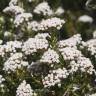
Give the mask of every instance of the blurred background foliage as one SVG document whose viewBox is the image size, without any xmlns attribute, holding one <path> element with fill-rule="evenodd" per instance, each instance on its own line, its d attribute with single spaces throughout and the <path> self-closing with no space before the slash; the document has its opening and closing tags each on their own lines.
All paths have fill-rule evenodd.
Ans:
<svg viewBox="0 0 96 96">
<path fill-rule="evenodd" d="M 62 28 L 60 33 L 61 35 L 61 39 L 70 37 L 71 36 L 74 34 L 78 33 L 82 33 L 81 34 L 84 40 L 88 40 L 88 39 L 92 38 L 92 34 L 95 29 L 96 29 L 95 24 L 96 26 L 96 11 L 94 7 L 91 7 L 96 5 L 94 5 L 96 2 L 96 0 L 92 0 L 88 3 L 90 3 L 87 7 L 86 4 L 87 0 L 34 0 L 37 2 L 34 4 L 28 3 L 27 0 L 20 0 L 24 2 L 25 6 L 24 8 L 28 11 L 29 11 L 33 8 L 39 3 L 43 1 L 48 1 L 49 5 L 55 10 L 57 8 L 59 7 L 57 6 L 62 6 L 64 8 L 65 12 L 61 17 L 62 18 L 64 18 L 66 22 L 66 23 L 63 28 Z M 0 37 L 3 38 L 3 35 L 4 31 L 13 31 L 11 23 L 10 22 L 9 16 L 10 18 L 10 16 L 3 13 L 2 10 L 6 7 L 7 7 L 9 2 L 11 1 L 9 0 L 0 0 L 0 35 L 1 33 Z M 90 16 L 93 17 L 94 20 L 93 23 L 89 24 L 84 23 L 84 24 L 77 23 L 79 22 L 77 21 L 79 17 L 79 16 L 84 15 L 85 15 L 85 14 Z"/>
</svg>

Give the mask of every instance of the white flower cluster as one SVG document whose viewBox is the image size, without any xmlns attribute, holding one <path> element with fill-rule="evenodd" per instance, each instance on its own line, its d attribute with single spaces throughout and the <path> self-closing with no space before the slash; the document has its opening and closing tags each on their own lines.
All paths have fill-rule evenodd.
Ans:
<svg viewBox="0 0 96 96">
<path fill-rule="evenodd" d="M 12 13 L 16 15 L 24 12 L 24 9 L 18 6 L 17 7 L 18 0 L 12 0 L 9 2 L 9 6 L 4 9 L 3 12 L 8 13 Z"/>
<path fill-rule="evenodd" d="M 14 40 L 16 41 L 8 41 L 6 44 L 0 45 L 0 56 L 3 57 L 4 57 L 6 53 L 9 53 L 11 56 L 12 54 L 17 52 L 17 50 L 22 48 L 22 42 L 18 41 Z"/>
<path fill-rule="evenodd" d="M 94 65 L 93 67 L 92 63 L 89 58 L 84 57 L 80 57 L 76 60 L 78 61 L 72 61 L 70 62 L 71 68 L 70 73 L 77 72 L 75 71 L 80 70 L 82 72 L 86 72 L 90 74 L 91 75 L 94 71 L 95 73 Z"/>
<path fill-rule="evenodd" d="M 55 17 L 52 18 L 43 20 L 39 23 L 39 22 L 34 21 L 28 24 L 28 28 L 33 30 L 34 31 L 41 31 L 39 30 L 43 31 L 46 30 L 50 28 L 57 28 L 55 29 L 60 30 L 63 25 L 65 22 L 65 21 L 59 18 Z"/>
<path fill-rule="evenodd" d="M 22 42 L 18 41 L 14 40 L 16 41 L 10 41 L 3 45 L 4 48 L 6 53 L 8 52 L 11 53 L 15 53 L 17 49 L 21 49 L 22 47 Z"/>
<path fill-rule="evenodd" d="M 95 44 L 96 46 L 96 40 L 94 39 L 92 39 L 86 42 L 83 42 L 81 37 L 78 33 L 77 35 L 75 35 L 72 37 L 66 40 L 59 41 L 58 46 L 59 44 L 59 50 L 61 53 L 64 59 L 65 60 L 66 60 L 70 61 L 70 65 L 68 66 L 71 66 L 71 69 L 69 70 L 71 74 L 72 73 L 75 72 L 79 70 L 82 72 L 86 72 L 90 74 L 92 74 L 94 72 L 95 74 L 95 70 L 93 65 L 92 64 L 92 63 L 89 58 L 84 57 L 82 53 L 80 52 L 82 51 L 77 50 L 77 47 L 79 43 L 81 45 L 82 43 L 82 48 L 83 48 L 87 47 L 85 48 L 92 53 L 94 56 L 96 54 L 95 50 L 96 52 Z"/>
<path fill-rule="evenodd" d="M 61 28 L 65 22 L 66 21 L 59 19 L 61 18 L 54 17 L 49 19 L 43 20 L 42 21 L 40 24 L 39 29 L 42 30 L 47 30 L 49 28 L 56 28 L 58 30 L 62 29 Z"/>
<path fill-rule="evenodd" d="M 78 50 L 74 48 L 68 47 L 64 47 L 66 48 L 59 49 L 65 61 L 66 60 L 75 60 L 77 58 L 82 56 L 82 55 L 81 51 Z"/>
<path fill-rule="evenodd" d="M 59 41 L 58 44 L 59 48 L 68 47 L 72 47 L 77 48 L 77 45 L 81 43 L 82 39 L 80 34 L 77 34 L 68 39 Z"/>
<path fill-rule="evenodd" d="M 3 12 L 8 13 L 10 13 L 8 12 L 12 13 L 16 15 L 24 12 L 24 9 L 16 5 L 17 6 L 11 5 L 7 7 L 3 10 Z"/>
<path fill-rule="evenodd" d="M 61 80 L 67 78 L 69 74 L 67 70 L 64 68 L 63 69 L 59 68 L 59 69 L 54 70 L 49 74 L 42 80 L 44 87 L 50 87 L 56 85 L 54 84 L 58 84 L 58 87 L 61 83 Z"/>
<path fill-rule="evenodd" d="M 54 13 L 53 12 L 47 2 L 46 3 L 45 1 L 41 3 L 35 7 L 34 12 L 34 13 L 39 14 L 46 16 L 50 16 Z"/>
<path fill-rule="evenodd" d="M 49 50 L 45 52 L 42 57 L 40 61 L 41 62 L 52 64 L 53 63 L 59 63 L 60 61 L 59 60 L 59 56 L 56 51 L 55 51 L 51 49 L 47 49 Z"/>
<path fill-rule="evenodd" d="M 96 39 L 92 39 L 86 42 L 86 44 L 87 50 L 91 52 L 91 56 L 92 54 L 96 59 Z"/>
<path fill-rule="evenodd" d="M 32 89 L 29 83 L 28 85 L 24 79 L 23 81 L 18 87 L 16 92 L 16 96 L 37 96 L 37 95 Z"/>
<path fill-rule="evenodd" d="M 51 36 L 47 33 L 37 33 L 39 34 L 35 35 L 35 38 L 40 39 L 47 39 L 45 38 L 49 37 Z"/>
<path fill-rule="evenodd" d="M 17 71 L 15 70 L 17 69 L 21 69 L 22 65 L 23 67 L 28 66 L 28 62 L 24 61 L 23 60 L 23 54 L 21 53 L 16 53 L 12 55 L 4 64 L 4 66 L 3 70 L 4 70 L 9 73 L 12 71 L 13 72 Z"/>
<path fill-rule="evenodd" d="M 91 23 L 93 22 L 93 18 L 87 15 L 82 15 L 84 16 L 80 16 L 78 19 L 79 23 L 80 22 L 88 23 L 86 22 Z"/>
<path fill-rule="evenodd" d="M 27 20 L 28 22 L 31 17 L 32 19 L 32 14 L 30 13 L 20 13 L 22 14 L 16 15 L 14 22 L 15 26 L 17 27 L 25 21 L 27 22 Z"/>
<path fill-rule="evenodd" d="M 5 85 L 3 83 L 5 80 L 1 74 L 0 77 L 0 87 L 3 87 Z"/>
<path fill-rule="evenodd" d="M 47 49 L 49 45 L 47 40 L 45 39 L 41 39 L 33 38 L 29 38 L 25 43 L 24 41 L 24 45 L 22 47 L 22 51 L 27 55 L 31 54 L 35 52 L 37 52 L 37 50 L 43 50 L 41 49 L 46 50 Z"/>
<path fill-rule="evenodd" d="M 25 21 L 26 22 L 27 22 L 31 19 L 29 18 L 32 18 L 32 14 L 30 13 L 24 13 L 24 9 L 18 6 L 17 4 L 18 0 L 12 0 L 9 2 L 9 6 L 4 9 L 3 12 L 7 13 L 10 12 L 15 14 L 15 18 L 14 23 L 16 27 L 17 27 Z"/>
</svg>

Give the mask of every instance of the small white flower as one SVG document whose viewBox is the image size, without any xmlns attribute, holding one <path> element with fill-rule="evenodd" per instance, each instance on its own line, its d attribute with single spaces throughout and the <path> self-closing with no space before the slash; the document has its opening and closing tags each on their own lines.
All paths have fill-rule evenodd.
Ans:
<svg viewBox="0 0 96 96">
<path fill-rule="evenodd" d="M 0 40 L 0 44 L 4 43 L 3 42 L 3 40 Z"/>
<path fill-rule="evenodd" d="M 3 83 L 5 80 L 1 74 L 0 77 L 0 87 L 4 87 L 4 84 Z"/>
<path fill-rule="evenodd" d="M 36 21 L 31 21 L 33 22 L 28 22 L 28 29 L 32 29 L 34 31 L 38 31 L 39 30 L 38 25 L 39 27 L 39 23 Z"/>
<path fill-rule="evenodd" d="M 60 15 L 64 13 L 64 9 L 62 7 L 58 7 L 55 13 L 56 15 Z"/>
<path fill-rule="evenodd" d="M 5 49 L 3 45 L 0 45 L 0 56 L 3 57 L 4 57 L 5 53 Z"/>
<path fill-rule="evenodd" d="M 28 0 L 28 2 L 34 2 L 36 0 Z"/>
<path fill-rule="evenodd" d="M 93 55 L 96 59 L 95 55 L 96 57 L 96 39 L 92 39 L 86 42 L 86 50 L 87 50 L 91 53 L 92 57 Z"/>
<path fill-rule="evenodd" d="M 96 38 L 96 29 L 93 33 L 93 38 Z"/>
<path fill-rule="evenodd" d="M 84 16 L 80 16 L 78 19 L 78 21 L 86 23 L 87 22 L 92 23 L 93 22 L 93 18 L 87 15 L 82 15 Z"/>
<path fill-rule="evenodd" d="M 47 2 L 45 2 L 45 1 L 41 3 L 35 7 L 34 12 L 34 13 L 39 14 L 43 14 L 41 15 L 47 16 L 48 15 L 49 16 L 53 14 L 53 12 Z"/>
<path fill-rule="evenodd" d="M 11 36 L 11 32 L 5 31 L 4 34 L 5 37 Z"/>
<path fill-rule="evenodd" d="M 35 38 L 40 39 L 47 39 L 45 38 L 49 37 L 51 36 L 47 33 L 37 33 L 39 34 L 35 35 Z"/>
</svg>

